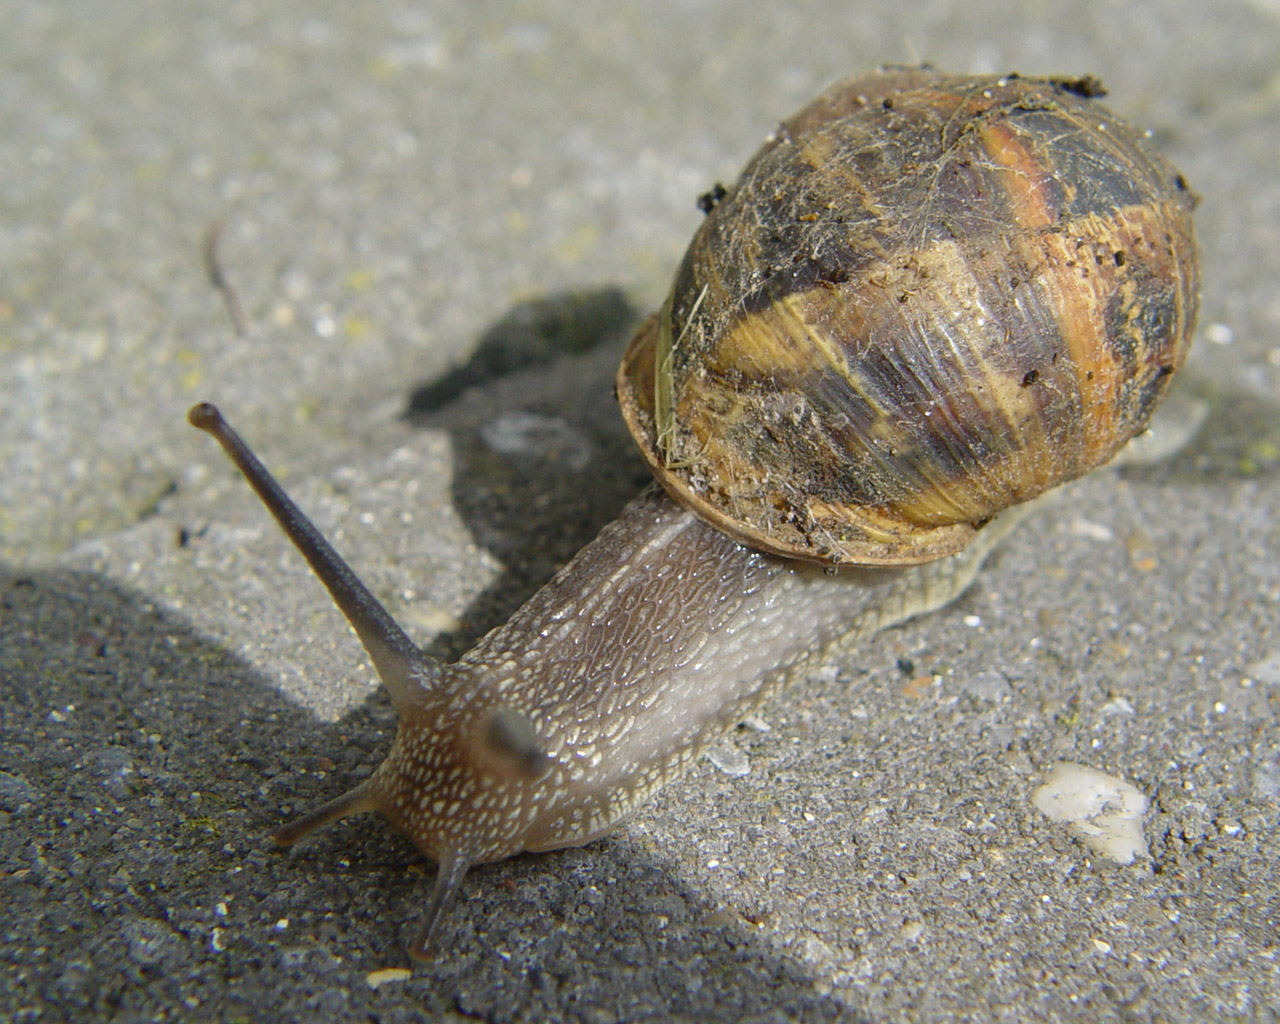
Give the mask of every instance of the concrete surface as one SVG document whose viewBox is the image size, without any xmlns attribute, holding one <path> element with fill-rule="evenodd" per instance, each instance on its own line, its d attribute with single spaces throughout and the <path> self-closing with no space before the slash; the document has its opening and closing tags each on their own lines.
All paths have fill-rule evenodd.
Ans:
<svg viewBox="0 0 1280 1024">
<path fill-rule="evenodd" d="M 0 1019 L 13 1020 L 633 1021 L 1274 1020 L 1280 1000 L 1280 557 L 1280 6 L 1273 0 L 1097 2 L 687 3 L 138 2 L 50 2 L 0 8 L 0 867 Z M 705 761 L 614 837 L 585 848 L 476 870 L 448 919 L 446 950 L 435 962 L 398 974 L 433 869 L 375 819 L 339 823 L 289 855 L 271 849 L 269 830 L 372 770 L 395 724 L 354 639 L 214 446 L 182 419 L 194 399 L 216 399 L 416 636 L 445 656 L 499 622 L 614 513 L 645 476 L 611 409 L 610 365 L 643 311 L 656 304 L 699 216 L 694 197 L 738 167 L 772 125 L 834 77 L 882 62 L 923 59 L 949 69 L 1099 74 L 1116 110 L 1152 128 L 1198 191 L 1205 266 L 1202 332 L 1182 386 L 1210 406 L 1193 446 L 1162 467 L 1098 475 L 1013 539 L 961 603 L 879 638 L 786 695 Z M 1029 794 L 1058 759 L 1117 774 L 1148 796 L 1147 859 L 1109 866 L 1032 808 Z M 252 323 L 239 337 L 201 254 L 217 224 L 220 256 Z"/>
</svg>

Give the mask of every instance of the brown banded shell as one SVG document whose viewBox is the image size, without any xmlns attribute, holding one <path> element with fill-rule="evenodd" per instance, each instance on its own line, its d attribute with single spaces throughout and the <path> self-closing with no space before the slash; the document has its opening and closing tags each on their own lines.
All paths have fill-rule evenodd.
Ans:
<svg viewBox="0 0 1280 1024">
<path fill-rule="evenodd" d="M 1198 282 L 1191 213 L 1195 200 L 1182 178 L 1142 134 L 1093 101 L 1097 83 L 1005 77 L 958 77 L 913 69 L 886 70 L 839 82 L 781 126 L 712 208 L 684 258 L 665 306 L 634 338 L 618 374 L 619 395 L 629 427 L 660 480 L 676 498 L 750 545 L 795 558 L 869 564 L 920 563 L 955 552 L 991 517 L 1105 461 L 1142 428 L 1189 345 L 1197 308 Z"/>
</svg>

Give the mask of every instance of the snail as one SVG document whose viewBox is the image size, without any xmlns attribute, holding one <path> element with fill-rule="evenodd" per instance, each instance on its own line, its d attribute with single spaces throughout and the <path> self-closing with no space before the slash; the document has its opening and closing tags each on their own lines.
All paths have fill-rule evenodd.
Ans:
<svg viewBox="0 0 1280 1024">
<path fill-rule="evenodd" d="M 188 419 L 217 438 L 317 573 L 365 646 L 400 716 L 391 751 L 370 778 L 276 834 L 283 846 L 349 813 L 377 810 L 439 866 L 428 908 L 410 954 L 425 958 L 470 865 L 585 843 L 609 832 L 771 694 L 858 638 L 954 599 L 1036 496 L 1107 461 L 1145 427 L 1190 344 L 1199 297 L 1192 191 L 1145 137 L 1096 103 L 1096 81 L 952 76 L 919 68 L 882 70 L 838 82 L 778 127 L 732 187 L 703 197 L 708 213 L 679 268 L 669 297 L 628 346 L 616 382 L 623 415 L 660 486 L 651 485 L 516 613 L 452 665 L 423 655 L 210 404 L 194 406 Z"/>
</svg>

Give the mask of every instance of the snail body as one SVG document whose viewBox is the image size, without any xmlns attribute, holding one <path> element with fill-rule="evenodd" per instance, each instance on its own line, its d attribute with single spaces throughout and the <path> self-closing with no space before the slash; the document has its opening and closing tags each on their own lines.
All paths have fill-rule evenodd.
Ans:
<svg viewBox="0 0 1280 1024">
<path fill-rule="evenodd" d="M 425 956 L 469 865 L 587 842 L 611 830 L 763 700 L 842 646 L 955 598 L 1027 507 L 1003 512 L 1103 462 L 1143 429 L 1189 343 L 1198 295 L 1190 194 L 1175 170 L 1134 131 L 1095 106 L 1085 84 L 1011 78 L 959 78 L 912 70 L 884 71 L 839 83 L 785 123 L 708 213 L 661 312 L 641 329 L 618 371 L 622 412 L 661 485 L 645 492 L 508 621 L 450 666 L 422 654 L 210 405 L 195 406 L 190 421 L 218 438 L 323 581 L 365 645 L 397 708 L 400 723 L 390 754 L 369 780 L 276 835 L 286 846 L 333 818 L 378 809 L 440 867 L 422 930 L 409 952 Z"/>
</svg>

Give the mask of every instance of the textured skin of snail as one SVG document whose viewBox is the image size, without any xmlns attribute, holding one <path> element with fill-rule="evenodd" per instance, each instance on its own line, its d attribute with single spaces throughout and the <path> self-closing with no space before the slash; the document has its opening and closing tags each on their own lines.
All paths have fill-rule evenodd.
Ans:
<svg viewBox="0 0 1280 1024">
<path fill-rule="evenodd" d="M 623 411 L 661 482 L 635 500 L 514 616 L 451 666 L 423 655 L 210 405 L 195 406 L 189 419 L 221 442 L 328 588 L 366 647 L 400 715 L 392 750 L 370 779 L 277 834 L 284 845 L 345 814 L 376 809 L 440 866 L 422 929 L 409 952 L 425 957 L 470 864 L 585 843 L 610 831 L 767 697 L 829 656 L 884 627 L 945 604 L 965 589 L 989 552 L 1030 506 L 1000 512 L 1106 460 L 1143 428 L 1190 338 L 1197 289 L 1190 192 L 1143 138 L 1080 95 L 1087 84 L 951 78 L 921 71 L 880 72 L 838 84 L 783 125 L 714 208 L 682 264 L 670 300 L 631 345 L 618 379 Z M 882 467 L 891 455 L 909 464 L 895 477 Z M 794 467 L 770 447 L 793 444 Z"/>
</svg>

